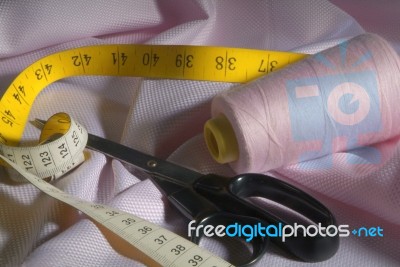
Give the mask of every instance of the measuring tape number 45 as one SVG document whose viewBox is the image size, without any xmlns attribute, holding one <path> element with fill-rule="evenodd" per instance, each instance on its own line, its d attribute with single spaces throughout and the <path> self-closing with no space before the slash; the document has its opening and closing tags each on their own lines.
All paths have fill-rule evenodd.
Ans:
<svg viewBox="0 0 400 267">
<path fill-rule="evenodd" d="M 84 161 L 83 152 L 88 135 L 84 127 L 64 113 L 55 114 L 45 125 L 40 138 L 41 144 L 33 147 L 17 147 L 28 119 L 30 110 L 38 94 L 49 84 L 67 77 L 81 75 L 131 76 L 138 77 L 199 80 L 229 82 L 246 82 L 304 58 L 304 54 L 234 48 L 191 46 L 137 45 L 103 45 L 78 48 L 64 51 L 49 55 L 30 65 L 17 76 L 1 98 L 0 107 L 0 157 L 32 184 L 45 193 L 83 212 L 93 220 L 118 236 L 143 253 L 142 261 L 150 265 L 173 266 L 232 266 L 231 264 L 180 236 L 138 217 L 104 205 L 87 202 L 65 193 L 47 182 L 61 176 Z M 59 129 L 55 132 L 46 129 L 51 129 Z"/>
</svg>

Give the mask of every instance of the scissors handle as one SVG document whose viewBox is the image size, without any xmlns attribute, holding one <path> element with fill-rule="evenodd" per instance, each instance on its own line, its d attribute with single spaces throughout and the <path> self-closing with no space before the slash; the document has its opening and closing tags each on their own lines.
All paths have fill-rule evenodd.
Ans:
<svg viewBox="0 0 400 267">
<path fill-rule="evenodd" d="M 247 217 L 257 218 L 261 222 L 265 222 L 269 225 L 273 225 L 283 227 L 289 224 L 287 220 L 276 215 L 250 202 L 245 198 L 254 197 L 260 197 L 268 199 L 278 203 L 302 215 L 311 221 L 324 227 L 332 225 L 336 225 L 336 221 L 332 213 L 321 203 L 311 196 L 297 188 L 287 183 L 272 177 L 260 174 L 244 174 L 231 178 L 210 174 L 202 177 L 195 182 L 194 188 L 197 192 L 213 203 L 218 206 L 220 210 L 230 213 Z M 296 237 L 286 237 L 284 241 L 279 237 L 272 237 L 271 241 L 286 252 L 306 262 L 316 262 L 326 260 L 333 256 L 337 252 L 339 244 L 339 239 L 338 235 L 317 234 L 316 236 L 306 236 L 300 227 Z M 246 221 L 251 224 L 252 221 Z"/>
<path fill-rule="evenodd" d="M 168 192 L 167 197 L 170 202 L 183 214 L 190 219 L 194 219 L 194 225 L 189 226 L 189 237 L 191 237 L 191 241 L 198 244 L 204 235 L 204 231 L 197 231 L 196 229 L 205 229 L 211 225 L 216 227 L 222 225 L 226 226 L 237 223 L 244 224 L 256 224 L 262 222 L 259 218 L 244 216 L 238 214 L 226 212 L 223 211 L 211 201 L 201 195 L 192 187 L 184 187 L 170 182 L 170 181 L 153 174 L 152 179 L 156 186 L 161 190 Z M 252 248 L 252 254 L 250 257 L 239 263 L 235 261 L 235 266 L 249 266 L 253 264 L 263 256 L 269 244 L 269 237 L 257 236 L 249 242 Z"/>
</svg>

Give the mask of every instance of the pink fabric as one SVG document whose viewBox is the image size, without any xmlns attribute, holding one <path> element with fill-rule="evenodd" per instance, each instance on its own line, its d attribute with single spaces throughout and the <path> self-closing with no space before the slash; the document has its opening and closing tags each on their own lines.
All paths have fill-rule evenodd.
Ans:
<svg viewBox="0 0 400 267">
<path fill-rule="evenodd" d="M 17 74 L 34 61 L 52 52 L 60 51 L 68 48 L 109 43 L 192 44 L 258 48 L 258 49 L 292 50 L 311 54 L 369 30 L 382 35 L 392 43 L 397 50 L 400 42 L 398 3 L 393 1 L 377 5 L 376 1 L 362 1 L 357 10 L 348 1 L 122 0 L 120 1 L 97 0 L 95 3 L 85 0 L 44 1 L 0 0 L 0 81 L 2 94 Z M 236 85 L 214 82 L 155 80 L 129 77 L 74 77 L 50 85 L 36 100 L 29 118 L 46 118 L 57 112 L 66 111 L 91 132 L 202 172 L 215 172 L 223 175 L 235 174 L 228 165 L 219 165 L 213 161 L 205 147 L 202 135 L 203 123 L 211 117 L 211 99 L 217 94 Z M 134 260 L 119 253 L 112 248 L 95 225 L 79 213 L 39 193 L 38 190 L 29 184 L 12 184 L 9 172 L 2 168 L 0 170 L 0 266 L 142 266 Z M 356 226 L 381 226 L 384 230 L 384 238 L 359 238 L 353 236 L 342 239 L 338 254 L 317 266 L 395 266 L 400 262 L 398 205 L 400 197 L 398 176 L 400 171 L 400 155 L 394 140 L 385 144 L 396 149 L 394 155 L 384 166 L 370 173 L 350 172 L 345 166 L 339 166 L 321 175 L 310 175 L 294 166 L 277 170 L 275 174 L 313 194 L 333 211 L 340 223 Z M 185 235 L 187 231 L 187 220 L 174 209 L 147 178 L 148 177 L 100 154 L 88 151 L 87 162 L 54 184 L 60 189 L 89 201 L 104 203 L 132 213 L 179 233 Z M 271 249 L 256 266 L 309 266 L 279 254 Z M 217 254 L 232 260 L 232 256 L 240 258 L 240 247 L 233 250 L 231 257 L 218 241 L 202 244 Z M 28 125 L 24 135 L 24 142 L 29 143 L 38 136 L 38 130 Z M 373 23 L 362 15 L 374 12 L 382 17 Z M 354 18 L 346 12 L 357 11 Z M 333 4 L 340 1 L 340 8 Z"/>
</svg>

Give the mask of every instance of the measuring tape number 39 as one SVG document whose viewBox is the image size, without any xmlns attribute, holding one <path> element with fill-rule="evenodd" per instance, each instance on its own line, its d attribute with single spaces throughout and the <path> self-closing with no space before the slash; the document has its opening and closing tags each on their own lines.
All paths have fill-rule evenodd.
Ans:
<svg viewBox="0 0 400 267">
<path fill-rule="evenodd" d="M 19 179 L 25 179 L 31 183 L 43 192 L 83 212 L 97 224 L 123 239 L 130 245 L 134 247 L 139 254 L 132 257 L 152 266 L 232 266 L 231 264 L 205 250 L 184 238 L 161 227 L 136 216 L 108 206 L 84 201 L 64 192 L 47 182 L 45 178 L 52 180 L 61 176 L 84 161 L 83 153 L 87 140 L 88 134 L 85 128 L 64 113 L 57 113 L 50 118 L 43 127 L 40 139 L 40 145 L 32 147 L 13 147 L 0 145 L 0 157 L 23 176 Z"/>
<path fill-rule="evenodd" d="M 249 49 L 193 46 L 135 45 L 102 45 L 78 48 L 64 51 L 49 55 L 30 65 L 17 76 L 1 98 L 0 107 L 0 158 L 21 174 L 20 181 L 28 181 L 45 193 L 83 212 L 100 226 L 104 227 L 126 241 L 142 254 L 141 261 L 149 265 L 174 266 L 232 266 L 231 264 L 180 236 L 134 215 L 100 204 L 91 203 L 74 197 L 58 189 L 48 182 L 58 178 L 84 161 L 83 151 L 87 142 L 88 134 L 84 127 L 64 113 L 55 114 L 47 121 L 42 130 L 39 146 L 21 147 L 17 146 L 22 136 L 33 103 L 38 94 L 49 84 L 67 77 L 79 75 L 91 75 L 124 76 L 233 82 L 246 82 L 304 58 L 306 55 L 284 52 L 253 50 Z"/>
</svg>

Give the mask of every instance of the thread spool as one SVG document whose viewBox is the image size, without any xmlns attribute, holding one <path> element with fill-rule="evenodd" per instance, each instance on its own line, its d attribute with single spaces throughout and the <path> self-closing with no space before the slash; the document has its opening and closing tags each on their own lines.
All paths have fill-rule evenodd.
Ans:
<svg viewBox="0 0 400 267">
<path fill-rule="evenodd" d="M 307 58 L 276 72 L 218 95 L 212 100 L 212 118 L 205 124 L 204 133 L 207 145 L 212 156 L 220 163 L 229 163 L 236 172 L 264 172 L 284 166 L 322 157 L 337 152 L 359 148 L 372 148 L 368 146 L 390 139 L 400 133 L 400 110 L 399 105 L 400 93 L 400 62 L 397 54 L 385 40 L 374 34 L 364 34 Z M 379 162 L 379 152 L 371 149 L 371 153 L 375 153 Z"/>
</svg>

